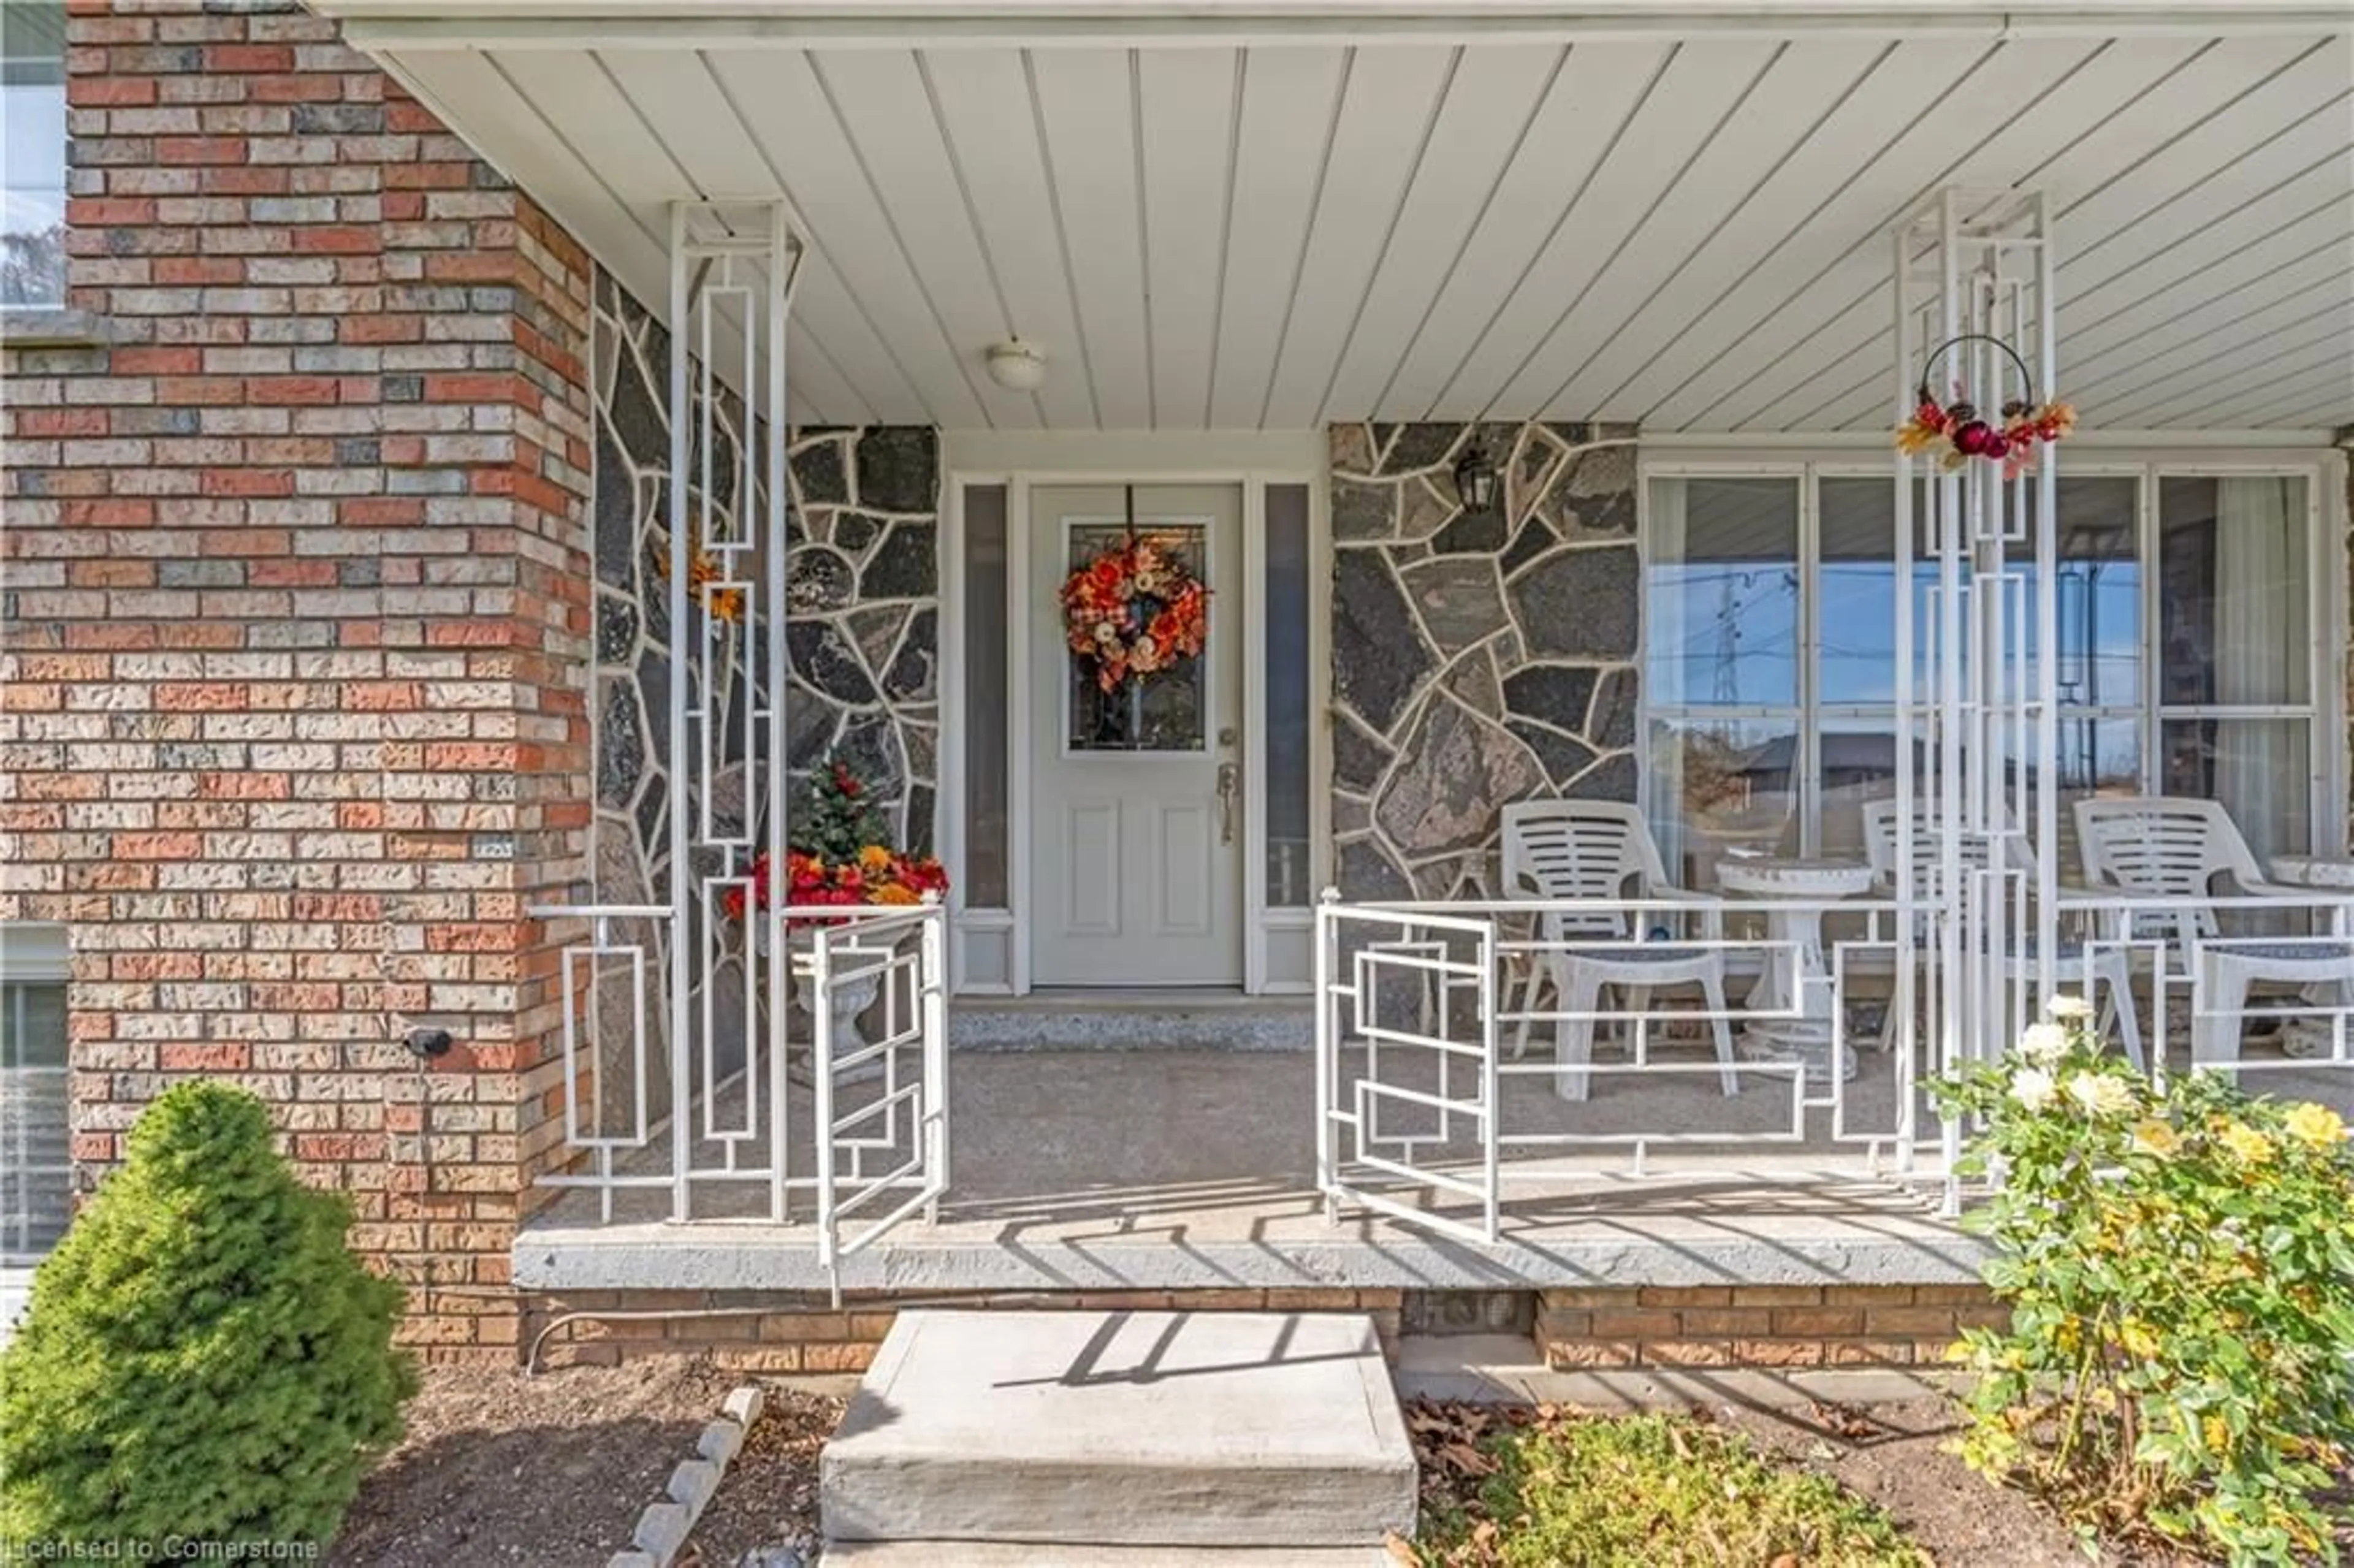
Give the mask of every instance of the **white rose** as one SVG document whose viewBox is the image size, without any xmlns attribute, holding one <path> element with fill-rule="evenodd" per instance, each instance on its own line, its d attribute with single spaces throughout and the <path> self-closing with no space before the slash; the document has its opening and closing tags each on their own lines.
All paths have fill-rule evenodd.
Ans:
<svg viewBox="0 0 2354 1568">
<path fill-rule="evenodd" d="M 2009 1091 L 2012 1097 L 2028 1111 L 2040 1111 L 2052 1102 L 2056 1093 L 2055 1080 L 2050 1073 L 2035 1067 L 2025 1067 L 2015 1072 L 2010 1081 Z"/>
<path fill-rule="evenodd" d="M 2134 1107 L 2134 1096 L 2127 1085 L 2115 1077 L 2086 1071 L 2073 1075 L 2067 1086 L 2069 1097 L 2090 1117 L 2123 1115 Z"/>
<path fill-rule="evenodd" d="M 2021 1035 L 2018 1047 L 2020 1054 L 2028 1061 L 2040 1066 L 2051 1066 L 2062 1059 L 2069 1045 L 2069 1033 L 2063 1025 L 2056 1022 L 2037 1022 L 2028 1026 Z"/>
<path fill-rule="evenodd" d="M 2046 1008 L 2047 1014 L 2051 1019 L 2063 1022 L 2086 1021 L 2093 1017 L 2094 1010 L 2090 1001 L 2082 996 L 2071 993 L 2061 993 L 2051 998 Z"/>
</svg>

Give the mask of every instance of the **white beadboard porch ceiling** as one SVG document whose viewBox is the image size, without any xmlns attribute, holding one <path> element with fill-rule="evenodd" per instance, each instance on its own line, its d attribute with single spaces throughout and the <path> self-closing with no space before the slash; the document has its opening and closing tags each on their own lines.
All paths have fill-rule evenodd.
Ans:
<svg viewBox="0 0 2354 1568">
<path fill-rule="evenodd" d="M 2062 390 L 2100 429 L 2325 430 L 2354 423 L 2354 41 L 2344 9 L 2142 6 L 2004 35 L 2005 19 L 1944 4 L 1727 8 L 1747 20 L 1718 26 L 1605 3 L 1575 18 L 1540 6 L 1143 7 L 1104 17 L 1104 7 L 877 6 L 826 32 L 804 5 L 573 4 L 450 8 L 431 0 L 327 0 L 320 5 L 551 210 L 647 302 L 665 299 L 666 201 L 783 195 L 806 242 L 790 338 L 795 416 L 813 422 L 926 421 L 950 428 L 1303 428 L 1339 418 L 1601 418 L 1679 432 L 1823 432 L 1883 429 L 1892 407 L 1888 227 L 1937 186 L 2043 189 L 2061 236 Z M 983 369 L 984 346 L 1018 334 L 1053 361 L 1034 395 L 998 388 Z"/>
</svg>

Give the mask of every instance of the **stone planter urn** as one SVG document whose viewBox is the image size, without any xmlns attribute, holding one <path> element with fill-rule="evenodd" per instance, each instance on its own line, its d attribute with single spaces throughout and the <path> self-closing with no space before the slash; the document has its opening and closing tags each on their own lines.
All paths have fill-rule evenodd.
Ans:
<svg viewBox="0 0 2354 1568">
<path fill-rule="evenodd" d="M 880 995 L 881 975 L 870 973 L 834 986 L 831 1016 L 833 1050 L 837 1057 L 856 1053 L 869 1045 L 859 1021 Z M 789 933 L 787 942 L 793 1008 L 812 1021 L 805 1049 L 813 1055 L 815 1040 L 814 1021 L 813 936 L 802 933 Z M 884 1069 L 879 1056 L 836 1076 L 839 1083 L 863 1082 L 882 1075 Z M 750 922 L 753 944 L 764 959 L 769 954 L 769 921 L 757 919 Z"/>
</svg>

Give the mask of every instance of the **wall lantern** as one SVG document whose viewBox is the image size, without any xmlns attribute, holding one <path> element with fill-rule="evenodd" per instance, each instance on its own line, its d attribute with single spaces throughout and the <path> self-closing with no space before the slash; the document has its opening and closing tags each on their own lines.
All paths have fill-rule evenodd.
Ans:
<svg viewBox="0 0 2354 1568">
<path fill-rule="evenodd" d="M 1496 497 L 1497 469 L 1486 452 L 1483 441 L 1475 433 L 1471 443 L 1455 467 L 1454 476 L 1461 504 L 1468 513 L 1485 514 L 1492 508 Z"/>
</svg>

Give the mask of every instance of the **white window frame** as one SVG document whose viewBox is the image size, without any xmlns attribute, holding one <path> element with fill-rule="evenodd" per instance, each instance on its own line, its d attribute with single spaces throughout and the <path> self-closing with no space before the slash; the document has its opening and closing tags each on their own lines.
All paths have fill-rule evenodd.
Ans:
<svg viewBox="0 0 2354 1568">
<path fill-rule="evenodd" d="M 2346 458 L 2333 451 L 2238 451 L 2196 448 L 2175 450 L 2099 448 L 2058 458 L 2064 478 L 2131 476 L 2137 482 L 2137 560 L 2141 564 L 2141 687 L 2137 705 L 2064 709 L 2062 715 L 2136 721 L 2141 787 L 2151 794 L 2162 788 L 2162 726 L 2168 722 L 2211 718 L 2303 718 L 2308 723 L 2308 835 L 2317 853 L 2336 853 L 2347 843 L 2347 673 L 2340 654 L 2349 627 Z M 2288 705 L 2167 705 L 2158 700 L 2158 488 L 2163 478 L 2296 477 L 2306 485 L 2314 651 L 2306 703 Z M 1729 440 L 1724 446 L 1644 457 L 1638 461 L 1638 535 L 1647 569 L 1653 556 L 1649 498 L 1654 479 L 1726 478 L 1795 479 L 1799 486 L 1798 553 L 1798 747 L 1795 812 L 1802 853 L 1816 853 L 1819 842 L 1820 736 L 1824 721 L 1893 713 L 1893 707 L 1819 703 L 1819 483 L 1824 478 L 1893 477 L 1893 463 L 1847 450 L 1794 451 L 1786 446 L 1749 450 Z M 1645 659 L 1639 696 L 1638 806 L 1649 816 L 1655 771 L 1647 759 L 1654 719 L 1785 717 L 1786 709 L 1656 705 Z M 1648 569 L 1642 592 L 1648 608 Z"/>
<path fill-rule="evenodd" d="M 61 271 L 58 281 L 58 297 L 10 304 L 0 301 L 0 316 L 57 312 L 66 308 L 65 278 Z M 70 111 L 69 107 L 65 134 L 57 148 L 56 187 L 63 199 L 71 199 L 71 150 Z M 56 57 L 59 78 L 58 88 L 61 93 L 65 88 L 64 0 L 56 0 L 52 7 L 57 13 L 60 29 L 59 53 Z M 11 90 L 6 81 L 7 67 L 19 59 L 46 60 L 54 58 L 47 55 L 13 56 L 0 51 L 0 98 Z M 0 50 L 5 50 L 5 38 L 0 38 Z M 62 207 L 59 220 L 63 223 Z"/>
<path fill-rule="evenodd" d="M 22 1055 L 21 1032 L 25 1027 L 23 988 L 69 985 L 70 975 L 67 929 L 61 925 L 12 922 L 0 924 L 0 1007 L 8 1011 L 0 1020 L 0 1029 L 21 1040 L 16 1054 Z M 64 1176 L 70 1183 L 72 1173 L 70 1155 L 63 1167 L 31 1165 L 29 1147 L 12 1137 L 0 1139 L 0 1167 L 7 1171 L 12 1191 L 22 1193 L 21 1182 L 33 1176 Z M 61 1081 L 67 1117 L 66 1135 L 71 1147 L 71 1039 L 69 1021 L 63 1064 L 57 1067 L 0 1066 L 0 1072 L 56 1073 Z M 42 1254 L 28 1247 L 22 1234 L 0 1225 L 0 1266 L 37 1263 Z M 0 1119 L 0 1130 L 9 1125 Z"/>
</svg>

